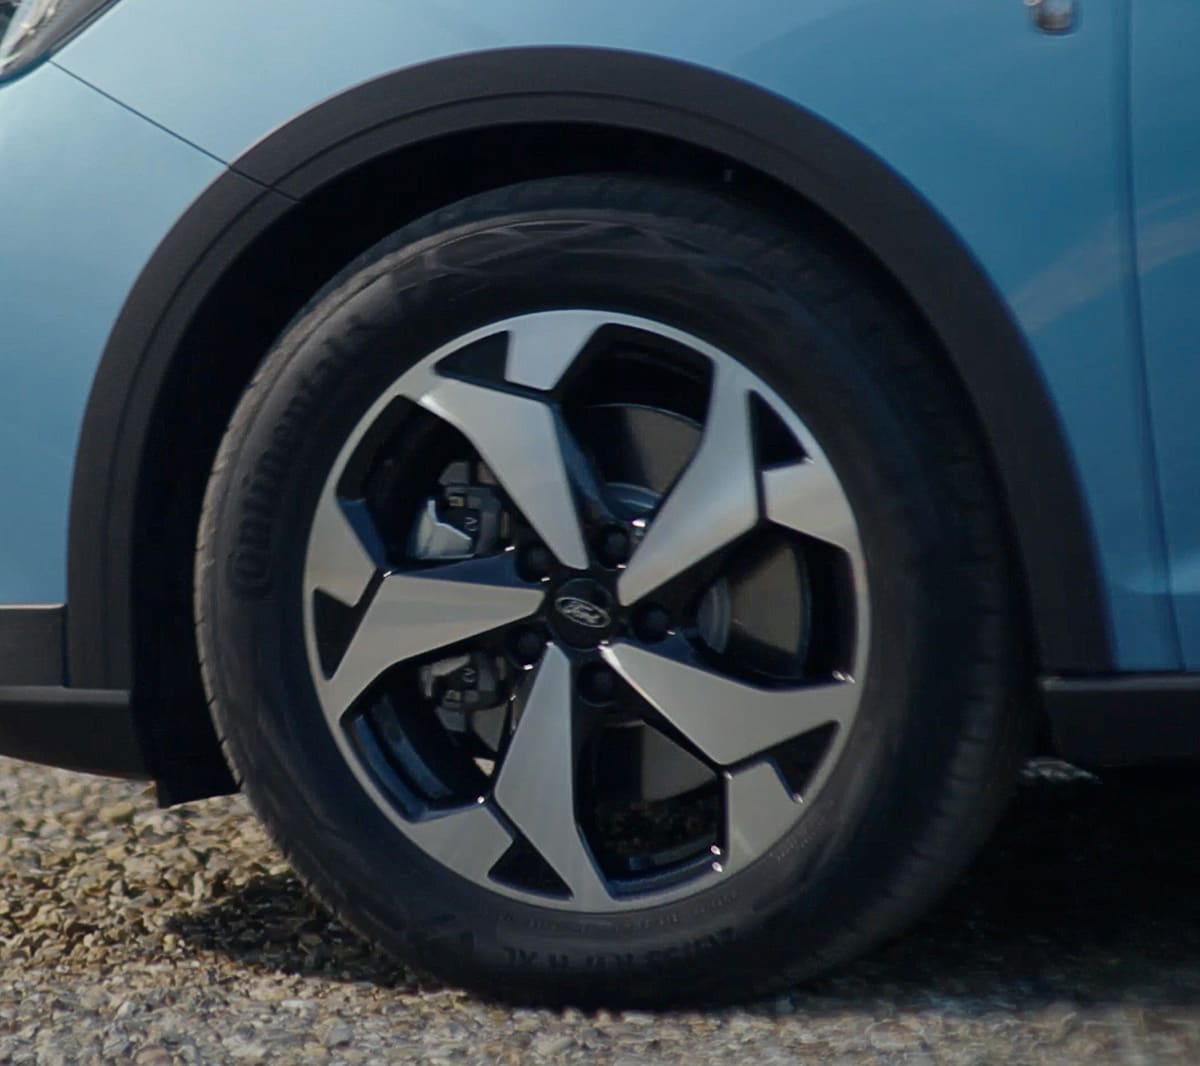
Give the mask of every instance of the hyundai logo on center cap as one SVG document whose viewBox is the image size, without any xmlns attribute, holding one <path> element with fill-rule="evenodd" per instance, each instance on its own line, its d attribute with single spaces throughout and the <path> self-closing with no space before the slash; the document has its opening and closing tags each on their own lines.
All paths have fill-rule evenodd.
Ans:
<svg viewBox="0 0 1200 1066">
<path fill-rule="evenodd" d="M 608 612 L 592 603 L 577 597 L 568 595 L 558 597 L 555 601 L 555 607 L 563 616 L 575 623 L 586 627 L 600 629 L 608 627 L 611 623 L 611 618 Z"/>
</svg>

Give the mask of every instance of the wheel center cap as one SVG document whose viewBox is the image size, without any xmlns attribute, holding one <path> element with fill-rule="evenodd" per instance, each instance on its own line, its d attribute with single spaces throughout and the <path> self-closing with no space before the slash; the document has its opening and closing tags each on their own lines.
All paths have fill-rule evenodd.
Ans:
<svg viewBox="0 0 1200 1066">
<path fill-rule="evenodd" d="M 611 632 L 614 621 L 614 601 L 610 592 L 600 583 L 589 578 L 576 578 L 565 583 L 553 593 L 551 604 L 552 624 L 559 636 L 567 643 L 577 647 L 591 647 L 597 645 Z"/>
</svg>

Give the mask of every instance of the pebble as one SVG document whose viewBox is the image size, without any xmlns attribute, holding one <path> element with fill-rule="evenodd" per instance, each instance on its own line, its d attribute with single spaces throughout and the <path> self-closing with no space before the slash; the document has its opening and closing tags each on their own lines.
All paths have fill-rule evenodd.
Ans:
<svg viewBox="0 0 1200 1066">
<path fill-rule="evenodd" d="M 352 1043 L 353 1037 L 353 1029 L 348 1024 L 341 1022 L 335 1022 L 329 1028 L 325 1037 L 325 1046 L 329 1048 L 343 1047 Z"/>
</svg>

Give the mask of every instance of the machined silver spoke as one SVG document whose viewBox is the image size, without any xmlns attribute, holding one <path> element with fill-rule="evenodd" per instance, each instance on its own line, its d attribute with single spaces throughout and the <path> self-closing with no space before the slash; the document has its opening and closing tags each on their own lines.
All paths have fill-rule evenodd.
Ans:
<svg viewBox="0 0 1200 1066">
<path fill-rule="evenodd" d="M 486 883 L 488 874 L 512 844 L 512 835 L 486 804 L 478 803 L 405 823 L 405 833 L 431 856 L 462 875 L 480 883 Z"/>
<path fill-rule="evenodd" d="M 367 687 L 392 665 L 438 650 L 534 614 L 545 595 L 540 588 L 497 579 L 507 557 L 451 563 L 418 573 L 385 573 L 333 674 L 317 681 L 324 712 L 335 724 Z"/>
<path fill-rule="evenodd" d="M 552 406 L 539 400 L 450 378 L 442 378 L 416 399 L 426 408 L 452 424 L 467 437 L 535 530 L 563 565 L 583 571 L 589 563 L 560 441 L 560 422 Z"/>
<path fill-rule="evenodd" d="M 772 847 L 798 819 L 803 809 L 802 801 L 787 787 L 773 764 L 765 760 L 756 762 L 728 774 L 725 781 L 727 854 L 723 863 L 726 873 L 736 872 Z"/>
<path fill-rule="evenodd" d="M 682 475 L 651 520 L 648 530 L 618 582 L 620 603 L 630 605 L 753 527 L 758 519 L 758 490 L 750 418 L 749 393 L 742 374 L 725 363 L 716 364 L 708 415 L 699 446 Z"/>
<path fill-rule="evenodd" d="M 543 312 L 512 319 L 507 323 L 508 345 L 505 376 L 512 383 L 540 390 L 550 390 L 556 386 L 567 368 L 579 354 L 593 334 L 614 316 L 603 312 L 570 309 Z"/>
<path fill-rule="evenodd" d="M 581 910 L 602 910 L 612 907 L 612 898 L 586 844 L 577 823 L 575 797 L 575 759 L 572 714 L 572 670 L 567 656 L 554 644 L 546 650 L 497 775 L 493 795 L 500 808 L 569 887 L 574 905 Z"/>
<path fill-rule="evenodd" d="M 636 690 L 709 759 L 722 766 L 738 763 L 809 731 L 828 724 L 848 725 L 858 706 L 858 687 L 850 680 L 783 688 L 762 688 L 670 656 L 619 641 L 601 651 L 605 658 Z"/>
<path fill-rule="evenodd" d="M 305 579 L 305 592 L 308 597 L 318 589 L 351 606 L 357 604 L 384 561 L 378 546 L 378 539 L 364 505 L 359 501 L 346 502 L 338 497 L 330 484 L 323 493 L 316 509 L 310 534 Z"/>
<path fill-rule="evenodd" d="M 832 468 L 822 456 L 765 471 L 763 475 L 764 504 L 767 517 L 776 523 L 826 542 L 853 554 L 860 553 L 857 526 L 848 500 Z"/>
</svg>

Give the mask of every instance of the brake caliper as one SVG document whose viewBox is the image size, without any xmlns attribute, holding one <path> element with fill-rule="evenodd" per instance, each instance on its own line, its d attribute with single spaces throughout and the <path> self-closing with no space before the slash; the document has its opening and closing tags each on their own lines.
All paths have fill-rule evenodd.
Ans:
<svg viewBox="0 0 1200 1066">
<path fill-rule="evenodd" d="M 507 534 L 508 518 L 500 498 L 492 486 L 471 479 L 470 465 L 465 462 L 456 462 L 447 467 L 439 479 L 441 490 L 437 496 L 429 498 L 411 537 L 410 553 L 418 559 L 439 560 L 463 559 L 487 554 L 492 551 L 502 536 Z"/>
<path fill-rule="evenodd" d="M 473 712 L 497 706 L 508 698 L 504 682 L 506 670 L 503 661 L 483 652 L 472 652 L 440 660 L 422 668 L 419 673 L 419 681 L 423 694 L 441 709 L 450 712 Z"/>
<path fill-rule="evenodd" d="M 510 534 L 508 514 L 486 468 L 479 464 L 457 462 L 450 464 L 438 479 L 440 491 L 428 499 L 410 538 L 410 554 L 419 560 L 451 561 L 488 555 Z M 475 734 L 495 748 L 497 725 L 479 713 L 503 706 L 509 698 L 508 665 L 502 657 L 481 651 L 473 651 L 426 664 L 419 671 L 418 682 L 423 695 L 434 704 L 445 727 L 455 732 Z"/>
</svg>

